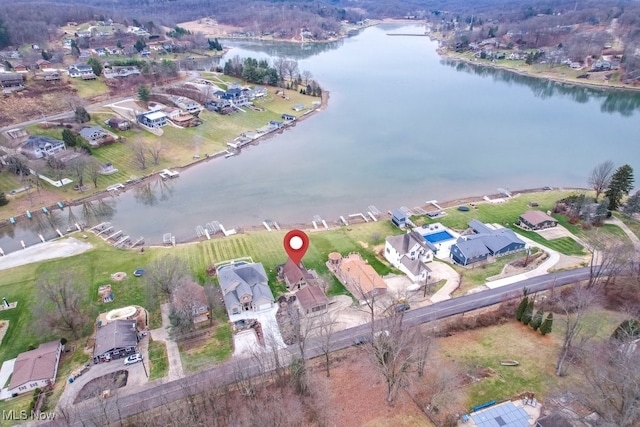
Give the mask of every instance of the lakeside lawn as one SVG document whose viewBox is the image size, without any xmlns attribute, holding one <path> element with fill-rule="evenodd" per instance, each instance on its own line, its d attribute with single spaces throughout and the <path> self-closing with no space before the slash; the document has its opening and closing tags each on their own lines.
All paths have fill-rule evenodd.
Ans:
<svg viewBox="0 0 640 427">
<path fill-rule="evenodd" d="M 145 177 L 167 168 L 185 167 L 193 163 L 196 155 L 202 157 L 227 150 L 227 144 L 243 133 L 256 130 L 264 126 L 271 120 L 280 121 L 283 112 L 300 118 L 305 111 L 294 112 L 291 107 L 296 104 L 303 104 L 308 109 L 321 98 L 301 94 L 293 90 L 286 90 L 286 98 L 274 95 L 278 88 L 268 87 L 268 96 L 255 100 L 255 106 L 265 111 L 256 111 L 244 106 L 241 111 L 225 116 L 205 110 L 200 113 L 202 124 L 196 127 L 178 128 L 169 125 L 162 128 L 163 136 L 157 136 L 135 125 L 130 131 L 120 132 L 108 128 L 104 122 L 116 114 L 101 106 L 97 111 L 90 111 L 91 119 L 85 126 L 101 126 L 120 137 L 121 141 L 107 146 L 92 149 L 92 155 L 102 163 L 111 163 L 119 171 L 111 175 L 100 175 L 96 188 L 87 176 L 84 181 L 89 188 L 84 194 L 72 190 L 73 184 L 60 188 L 43 183 L 43 190 L 63 200 L 74 200 L 96 192 L 103 191 L 109 186 L 132 179 Z M 107 88 L 101 80 L 87 81 L 72 79 L 72 83 L 84 97 L 101 95 Z M 62 127 L 43 128 L 37 124 L 25 128 L 30 135 L 42 135 L 62 140 Z M 0 191 L 7 193 L 11 190 L 23 186 L 17 178 L 1 172 L 0 177 Z M 140 142 L 146 149 L 146 167 L 142 168 L 141 164 L 135 159 L 133 146 Z M 207 77 L 224 86 L 231 82 L 245 83 L 237 79 L 212 73 L 205 73 Z M 6 219 L 17 214 L 11 203 L 0 208 L 0 216 Z M 158 164 L 154 164 L 149 151 L 161 146 Z M 64 175 L 76 181 L 70 172 Z M 273 132 L 272 137 L 278 136 Z"/>
<path fill-rule="evenodd" d="M 207 281 L 205 270 L 208 265 L 227 260 L 251 255 L 254 261 L 263 263 L 269 277 L 269 283 L 276 297 L 285 290 L 284 283 L 276 282 L 276 267 L 287 260 L 282 244 L 285 232 L 268 232 L 264 230 L 172 248 L 148 248 L 144 252 L 116 249 L 90 233 L 75 233 L 73 237 L 80 239 L 86 234 L 86 240 L 95 246 L 92 250 L 72 257 L 40 262 L 2 271 L 0 278 L 0 291 L 10 301 L 18 301 L 18 308 L 0 312 L 0 320 L 9 320 L 10 324 L 0 349 L 0 360 L 9 360 L 32 345 L 36 346 L 40 343 L 59 338 L 56 334 L 41 336 L 36 331 L 38 314 L 33 311 L 37 296 L 36 281 L 39 275 L 51 272 L 72 271 L 79 278 L 92 320 L 98 313 L 129 305 L 145 306 L 144 278 L 135 278 L 132 273 L 138 268 L 144 268 L 163 255 L 170 254 L 182 258 L 188 265 L 194 276 L 202 283 Z M 304 261 L 308 268 L 316 269 L 320 275 L 330 280 L 329 295 L 349 294 L 329 272 L 325 264 L 329 252 L 338 251 L 344 255 L 354 251 L 360 252 L 379 273 L 384 275 L 392 270 L 375 255 L 369 248 L 380 242 L 380 236 L 402 232 L 391 226 L 388 220 L 318 233 L 310 233 L 310 246 Z M 99 286 L 110 284 L 115 295 L 113 303 L 103 304 L 99 301 L 97 290 Z M 158 310 L 150 309 L 150 327 L 157 327 L 160 323 Z M 127 277 L 120 282 L 112 281 L 110 275 L 120 271 L 127 272 Z M 90 335 L 93 322 L 89 322 L 84 333 Z"/>
</svg>

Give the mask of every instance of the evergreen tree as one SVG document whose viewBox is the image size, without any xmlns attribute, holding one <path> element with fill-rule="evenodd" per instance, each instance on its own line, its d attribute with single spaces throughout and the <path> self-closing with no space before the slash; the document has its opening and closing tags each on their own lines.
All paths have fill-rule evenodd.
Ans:
<svg viewBox="0 0 640 427">
<path fill-rule="evenodd" d="M 139 100 L 145 103 L 148 103 L 150 99 L 150 94 L 151 96 L 150 90 L 147 86 L 143 85 L 140 85 L 138 89 L 138 96 Z"/>
<path fill-rule="evenodd" d="M 609 210 L 617 210 L 624 196 L 629 194 L 633 187 L 634 179 L 632 166 L 625 164 L 617 169 L 612 176 L 609 188 L 605 193 L 609 200 Z"/>
<path fill-rule="evenodd" d="M 77 139 L 76 137 L 71 130 L 65 128 L 62 132 L 62 138 L 65 143 L 67 147 L 75 147 L 77 144 Z"/>
<path fill-rule="evenodd" d="M 633 195 L 629 197 L 627 201 L 622 210 L 624 214 L 628 216 L 632 216 L 633 214 L 640 213 L 640 191 L 636 191 Z"/>
<path fill-rule="evenodd" d="M 8 47 L 11 43 L 10 36 L 8 31 L 3 21 L 0 18 L 0 48 Z"/>
<path fill-rule="evenodd" d="M 528 325 L 531 321 L 533 316 L 534 305 L 534 301 L 535 300 L 531 299 L 528 304 L 524 312 L 521 320 L 524 325 Z"/>
<path fill-rule="evenodd" d="M 539 329 L 542 335 L 546 335 L 550 333 L 551 333 L 552 329 L 553 319 L 553 313 L 549 313 L 546 317 L 542 323 L 542 324 Z"/>
<path fill-rule="evenodd" d="M 75 118 L 78 123 L 84 123 L 90 121 L 91 118 L 89 114 L 84 107 L 80 106 L 77 106 L 75 110 Z"/>
<path fill-rule="evenodd" d="M 3 206 L 8 204 L 9 202 L 4 192 L 0 192 L 0 206 Z"/>
<path fill-rule="evenodd" d="M 102 72 L 103 68 L 103 66 L 101 62 L 96 58 L 91 58 L 87 60 L 87 64 L 91 66 L 94 74 L 97 76 L 100 76 Z"/>
<path fill-rule="evenodd" d="M 538 329 L 541 325 L 543 321 L 544 314 L 544 310 L 543 309 L 539 309 L 535 314 L 532 319 L 530 323 L 530 325 L 534 331 L 538 330 Z"/>
<path fill-rule="evenodd" d="M 137 52 L 140 52 L 146 48 L 146 43 L 140 38 L 138 39 L 137 39 L 134 45 L 134 49 L 135 48 Z"/>
<path fill-rule="evenodd" d="M 522 321 L 522 318 L 525 311 L 528 305 L 529 301 L 527 296 L 525 296 L 521 301 L 521 302 L 518 307 L 516 313 L 516 318 L 518 321 Z"/>
</svg>

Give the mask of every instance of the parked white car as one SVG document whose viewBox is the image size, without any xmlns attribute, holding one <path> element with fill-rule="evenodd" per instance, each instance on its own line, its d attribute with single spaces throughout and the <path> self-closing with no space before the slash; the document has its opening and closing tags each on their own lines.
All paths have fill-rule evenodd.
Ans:
<svg viewBox="0 0 640 427">
<path fill-rule="evenodd" d="M 134 364 L 138 362 L 141 362 L 143 359 L 142 355 L 140 353 L 136 353 L 132 355 L 131 355 L 126 358 L 125 357 L 124 364 L 127 365 Z"/>
</svg>

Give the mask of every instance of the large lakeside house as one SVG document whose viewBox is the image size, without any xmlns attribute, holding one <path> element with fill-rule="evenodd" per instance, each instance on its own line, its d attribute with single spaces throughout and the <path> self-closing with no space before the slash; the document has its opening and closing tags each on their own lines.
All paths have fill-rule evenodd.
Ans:
<svg viewBox="0 0 640 427">
<path fill-rule="evenodd" d="M 451 259 L 457 263 L 464 266 L 478 262 L 487 260 L 490 256 L 497 257 L 502 256 L 525 249 L 525 242 L 518 238 L 514 232 L 509 229 L 492 227 L 477 220 L 472 220 L 468 224 L 473 234 L 460 237 L 455 244 L 451 246 L 450 255 Z"/>
</svg>

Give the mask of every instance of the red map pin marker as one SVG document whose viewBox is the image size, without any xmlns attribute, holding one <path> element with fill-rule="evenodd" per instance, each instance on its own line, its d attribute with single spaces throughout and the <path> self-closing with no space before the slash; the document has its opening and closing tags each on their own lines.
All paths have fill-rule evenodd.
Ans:
<svg viewBox="0 0 640 427">
<path fill-rule="evenodd" d="M 295 264 L 299 264 L 301 260 L 305 254 L 308 248 L 309 244 L 309 239 L 306 233 L 300 230 L 292 230 L 287 233 L 284 238 L 284 247 L 286 252 L 291 259 Z"/>
</svg>

